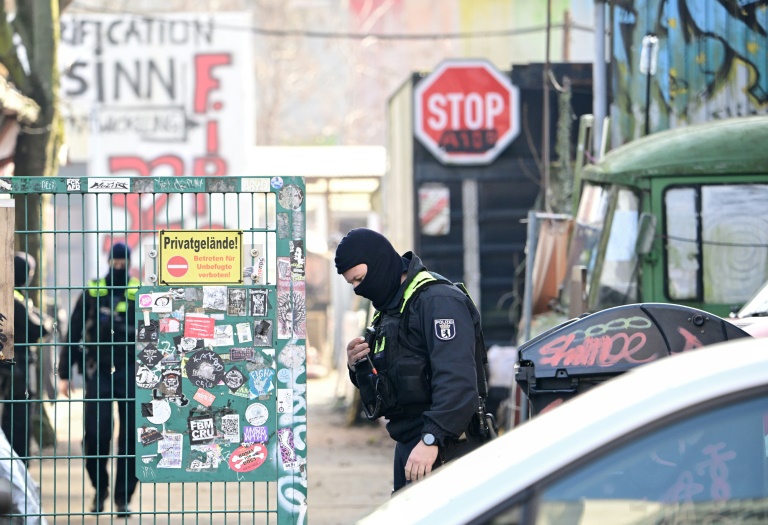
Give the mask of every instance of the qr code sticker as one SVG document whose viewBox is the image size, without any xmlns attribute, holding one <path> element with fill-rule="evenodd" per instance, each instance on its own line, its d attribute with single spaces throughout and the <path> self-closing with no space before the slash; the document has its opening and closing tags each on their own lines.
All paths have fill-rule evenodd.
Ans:
<svg viewBox="0 0 768 525">
<path fill-rule="evenodd" d="M 239 414 L 229 414 L 222 417 L 221 429 L 228 441 L 235 443 L 240 441 L 240 431 Z"/>
</svg>

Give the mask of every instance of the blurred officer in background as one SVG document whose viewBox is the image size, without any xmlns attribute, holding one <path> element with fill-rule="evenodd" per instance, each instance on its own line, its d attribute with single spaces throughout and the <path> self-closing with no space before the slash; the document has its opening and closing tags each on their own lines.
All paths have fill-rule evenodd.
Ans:
<svg viewBox="0 0 768 525">
<path fill-rule="evenodd" d="M 118 456 L 113 495 L 116 511 L 126 516 L 131 514 L 129 504 L 138 481 L 135 475 L 135 444 L 136 440 L 134 359 L 135 331 L 135 297 L 141 281 L 129 277 L 130 250 L 124 243 L 114 243 L 109 254 L 109 273 L 97 281 L 89 281 L 85 292 L 79 297 L 70 317 L 68 337 L 69 344 L 62 348 L 59 364 L 60 394 L 70 396 L 70 370 L 76 365 L 83 374 L 85 390 L 84 418 L 85 422 L 84 448 L 86 469 L 95 491 L 91 512 L 103 512 L 109 489 L 107 466 L 113 434 L 113 401 L 117 401 L 119 414 Z"/>
<path fill-rule="evenodd" d="M 27 297 L 26 289 L 34 274 L 36 263 L 32 256 L 24 252 L 15 252 L 14 259 L 14 365 L 0 368 L 0 381 L 2 385 L 2 397 L 8 402 L 4 403 L 1 426 L 13 449 L 26 464 L 28 460 L 30 442 L 33 434 L 32 415 L 32 400 L 37 399 L 33 381 L 34 377 L 30 369 L 37 359 L 33 347 L 42 338 L 51 332 L 44 325 L 41 314 L 31 299 Z"/>
</svg>

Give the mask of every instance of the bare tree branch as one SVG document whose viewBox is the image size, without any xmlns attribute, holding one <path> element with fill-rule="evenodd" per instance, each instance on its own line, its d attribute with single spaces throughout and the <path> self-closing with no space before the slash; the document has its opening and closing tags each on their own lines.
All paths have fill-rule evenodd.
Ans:
<svg viewBox="0 0 768 525">
<path fill-rule="evenodd" d="M 19 58 L 13 39 L 14 32 L 12 27 L 8 20 L 8 16 L 4 2 L 0 1 L 0 62 L 7 68 L 10 79 L 22 93 L 28 94 L 30 88 L 28 78 Z"/>
</svg>

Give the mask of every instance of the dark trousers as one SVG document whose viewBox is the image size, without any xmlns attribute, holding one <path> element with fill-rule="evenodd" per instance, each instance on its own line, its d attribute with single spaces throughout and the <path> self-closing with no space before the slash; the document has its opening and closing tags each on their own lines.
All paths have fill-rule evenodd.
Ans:
<svg viewBox="0 0 768 525">
<path fill-rule="evenodd" d="M 406 443 L 396 442 L 395 449 L 393 469 L 394 479 L 393 494 L 411 483 L 411 481 L 407 481 L 405 477 L 405 466 L 411 452 L 419 442 L 422 436 L 420 436 Z M 442 465 L 450 461 L 468 453 L 482 445 L 484 441 L 471 435 L 468 439 L 460 441 L 455 441 L 447 442 L 445 446 L 440 446 L 437 459 L 432 468 L 433 471 Z"/>
<path fill-rule="evenodd" d="M 107 369 L 98 370 L 95 364 L 88 364 L 85 379 L 85 392 L 84 415 L 85 429 L 84 440 L 85 466 L 98 499 L 103 500 L 107 498 L 109 483 L 107 468 L 114 428 L 113 413 L 113 398 L 117 398 L 119 417 L 119 428 L 114 488 L 114 501 L 118 504 L 127 504 L 133 495 L 138 481 L 135 475 L 136 424 L 135 419 L 135 379 L 124 370 L 117 370 L 111 375 Z"/>
<path fill-rule="evenodd" d="M 0 425 L 14 451 L 22 458 L 24 462 L 28 462 L 29 451 L 32 434 L 32 400 L 37 398 L 33 391 L 29 391 L 29 400 L 27 396 L 27 370 L 22 370 L 3 370 L 0 376 L 2 380 L 2 398 L 13 402 L 4 403 L 2 418 Z M 22 366 L 18 364 L 14 366 Z"/>
</svg>

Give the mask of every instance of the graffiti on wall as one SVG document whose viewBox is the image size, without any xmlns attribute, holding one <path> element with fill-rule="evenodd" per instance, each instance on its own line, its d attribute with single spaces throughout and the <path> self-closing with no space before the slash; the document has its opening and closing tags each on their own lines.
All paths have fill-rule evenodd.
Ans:
<svg viewBox="0 0 768 525">
<path fill-rule="evenodd" d="M 87 162 L 88 176 L 97 179 L 97 184 L 115 185 L 115 177 L 219 177 L 243 174 L 246 159 L 244 153 L 252 142 L 255 124 L 248 111 L 248 102 L 252 97 L 251 37 L 247 32 L 230 30 L 242 16 L 237 13 L 221 13 L 209 15 L 176 13 L 148 18 L 100 14 L 62 15 L 59 59 L 61 67 L 61 93 L 72 161 Z M 113 224 L 115 230 L 138 231 L 157 228 L 222 227 L 207 222 L 213 210 L 201 195 L 175 196 L 171 194 L 157 197 L 114 194 L 108 206 L 100 206 L 97 219 Z M 126 241 L 135 249 L 140 243 L 140 236 L 134 235 Z M 113 241 L 102 237 L 99 248 L 103 251 Z"/>
<path fill-rule="evenodd" d="M 613 17 L 613 97 L 612 114 L 614 147 L 644 134 L 646 112 L 651 132 L 718 119 L 768 113 L 768 63 L 765 58 L 768 47 L 768 0 L 623 0 L 615 2 Z M 639 71 L 643 36 L 654 34 L 659 41 L 656 73 L 649 78 Z"/>
</svg>

